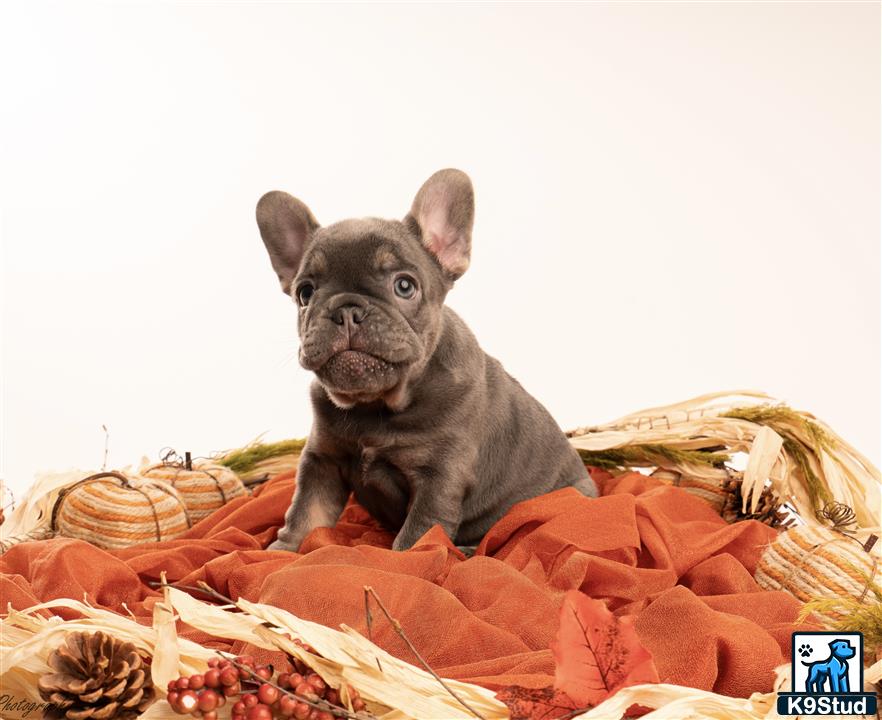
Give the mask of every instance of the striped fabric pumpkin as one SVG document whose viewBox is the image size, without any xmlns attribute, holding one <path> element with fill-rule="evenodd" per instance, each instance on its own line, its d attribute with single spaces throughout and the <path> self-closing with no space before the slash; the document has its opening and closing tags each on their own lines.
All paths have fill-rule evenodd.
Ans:
<svg viewBox="0 0 882 720">
<path fill-rule="evenodd" d="M 84 479 L 63 490 L 54 505 L 52 516 L 52 528 L 57 535 L 85 540 L 103 549 L 117 549 L 141 543 L 173 539 L 188 530 L 191 524 L 183 500 L 173 488 L 163 483 L 127 476 L 118 472 L 102 472 Z"/>
<path fill-rule="evenodd" d="M 761 556 L 754 578 L 763 589 L 787 591 L 804 603 L 816 598 L 837 598 L 852 597 L 862 603 L 875 600 L 868 590 L 868 581 L 876 575 L 875 560 L 858 542 L 838 532 L 822 527 L 805 525 L 782 532 Z M 836 612 L 822 613 L 816 612 L 816 616 L 828 627 L 842 620 L 843 614 Z"/>
<path fill-rule="evenodd" d="M 191 521 L 195 524 L 222 506 L 231 499 L 247 494 L 247 490 L 237 474 L 228 467 L 207 461 L 196 460 L 189 470 L 181 463 L 160 463 L 140 469 L 140 476 L 164 482 L 175 488 L 186 506 Z"/>
<path fill-rule="evenodd" d="M 659 468 L 652 472 L 651 476 L 663 482 L 683 489 L 708 503 L 716 512 L 721 512 L 725 505 L 728 494 L 718 481 L 693 478 L 675 471 L 663 468 Z"/>
</svg>

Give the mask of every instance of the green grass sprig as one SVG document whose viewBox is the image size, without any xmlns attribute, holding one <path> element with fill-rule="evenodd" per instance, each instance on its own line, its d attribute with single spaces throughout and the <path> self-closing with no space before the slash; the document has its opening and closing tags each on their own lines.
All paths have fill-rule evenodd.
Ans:
<svg viewBox="0 0 882 720">
<path fill-rule="evenodd" d="M 231 452 L 218 461 L 240 475 L 248 472 L 261 462 L 268 459 L 284 455 L 299 453 L 305 445 L 306 439 L 292 439 L 269 443 L 257 443 L 242 449 Z"/>
</svg>

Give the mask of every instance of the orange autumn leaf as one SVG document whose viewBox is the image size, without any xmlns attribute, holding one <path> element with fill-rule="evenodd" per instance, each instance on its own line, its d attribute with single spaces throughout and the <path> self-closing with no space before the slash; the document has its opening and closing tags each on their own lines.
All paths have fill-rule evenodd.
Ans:
<svg viewBox="0 0 882 720">
<path fill-rule="evenodd" d="M 658 682 L 659 678 L 651 654 L 640 643 L 631 617 L 616 618 L 601 601 L 592 599 L 580 592 L 574 590 L 566 593 L 560 615 L 560 625 L 556 639 L 551 645 L 556 665 L 555 688 L 564 692 L 580 706 L 595 706 L 623 687 L 648 682 Z"/>
<path fill-rule="evenodd" d="M 550 687 L 538 689 L 530 689 L 517 686 L 511 686 L 501 689 L 495 696 L 509 707 L 510 714 L 510 720 L 558 720 L 562 718 L 569 718 L 581 710 L 566 693 Z"/>
</svg>

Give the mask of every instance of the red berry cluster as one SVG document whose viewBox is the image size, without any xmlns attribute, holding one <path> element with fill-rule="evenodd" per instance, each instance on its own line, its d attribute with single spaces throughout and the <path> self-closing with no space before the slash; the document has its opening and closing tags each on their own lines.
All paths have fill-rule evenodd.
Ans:
<svg viewBox="0 0 882 720">
<path fill-rule="evenodd" d="M 235 659 L 235 664 L 229 660 L 214 657 L 208 661 L 209 669 L 204 673 L 169 681 L 167 699 L 174 711 L 180 714 L 190 714 L 203 720 L 218 720 L 217 709 L 225 704 L 227 699 L 241 696 L 232 707 L 232 720 L 272 720 L 276 718 L 294 718 L 298 720 L 334 720 L 334 715 L 326 710 L 320 710 L 286 693 L 268 682 L 274 677 L 272 665 L 256 665 L 253 656 L 240 656 Z M 274 684 L 313 703 L 321 701 L 340 707 L 340 692 L 327 686 L 323 679 L 298 660 L 293 660 L 294 671 L 290 673 L 279 673 Z M 354 689 L 348 687 L 352 708 L 357 712 L 365 708 L 365 703 Z"/>
</svg>

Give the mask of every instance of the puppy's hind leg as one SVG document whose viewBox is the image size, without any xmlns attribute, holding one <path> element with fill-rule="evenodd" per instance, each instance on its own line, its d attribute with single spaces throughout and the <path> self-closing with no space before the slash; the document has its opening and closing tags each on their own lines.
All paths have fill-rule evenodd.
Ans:
<svg viewBox="0 0 882 720">
<path fill-rule="evenodd" d="M 586 476 L 588 477 L 581 478 L 571 486 L 578 490 L 587 497 L 596 498 L 599 494 L 598 489 L 591 476 Z"/>
<path fill-rule="evenodd" d="M 296 492 L 285 516 L 285 524 L 279 531 L 276 540 L 268 546 L 267 550 L 284 550 L 296 552 L 305 536 L 316 527 L 330 527 L 336 523 L 349 495 L 349 490 L 341 467 L 332 461 L 305 450 L 298 467 Z"/>
</svg>

